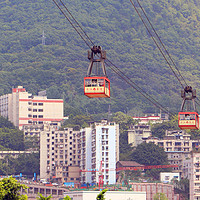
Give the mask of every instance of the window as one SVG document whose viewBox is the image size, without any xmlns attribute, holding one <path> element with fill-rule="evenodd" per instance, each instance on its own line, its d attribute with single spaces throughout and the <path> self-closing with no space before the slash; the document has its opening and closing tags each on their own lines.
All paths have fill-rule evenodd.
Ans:
<svg viewBox="0 0 200 200">
<path fill-rule="evenodd" d="M 30 108 L 28 108 L 28 111 L 32 111 L 32 109 Z"/>
<path fill-rule="evenodd" d="M 38 118 L 43 118 L 43 115 L 38 115 Z"/>
<path fill-rule="evenodd" d="M 28 121 L 29 124 L 32 124 L 32 121 Z"/>
<path fill-rule="evenodd" d="M 37 118 L 37 115 L 33 115 L 33 118 Z"/>
<path fill-rule="evenodd" d="M 43 112 L 43 109 L 38 109 L 38 112 Z"/>
<path fill-rule="evenodd" d="M 29 113 L 28 117 L 32 117 L 31 113 L 30 115 Z"/>
<path fill-rule="evenodd" d="M 33 112 L 37 112 L 37 109 L 33 109 Z"/>
<path fill-rule="evenodd" d="M 38 124 L 43 124 L 43 121 L 39 121 L 41 122 L 38 122 Z"/>
<path fill-rule="evenodd" d="M 28 105 L 32 105 L 32 102 L 28 102 Z"/>
<path fill-rule="evenodd" d="M 37 106 L 37 103 L 33 103 L 34 106 Z"/>
<path fill-rule="evenodd" d="M 43 106 L 43 103 L 38 103 L 39 106 Z"/>
</svg>

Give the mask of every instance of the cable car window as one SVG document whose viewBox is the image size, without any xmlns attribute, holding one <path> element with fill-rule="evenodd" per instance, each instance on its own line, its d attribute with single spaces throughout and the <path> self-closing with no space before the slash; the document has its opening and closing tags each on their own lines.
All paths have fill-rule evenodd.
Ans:
<svg viewBox="0 0 200 200">
<path fill-rule="evenodd" d="M 98 85 L 99 87 L 103 87 L 104 85 L 104 80 L 102 79 L 98 79 Z"/>
<path fill-rule="evenodd" d="M 185 120 L 190 120 L 190 114 L 185 114 Z"/>
<path fill-rule="evenodd" d="M 195 120 L 195 114 L 190 114 L 190 120 Z"/>
<path fill-rule="evenodd" d="M 105 80 L 106 82 L 105 87 L 108 88 L 108 82 L 109 81 Z"/>
<path fill-rule="evenodd" d="M 97 79 L 92 79 L 92 86 L 95 87 L 97 86 Z"/>
<path fill-rule="evenodd" d="M 86 79 L 85 82 L 85 86 L 87 87 L 91 87 L 91 79 Z"/>
</svg>

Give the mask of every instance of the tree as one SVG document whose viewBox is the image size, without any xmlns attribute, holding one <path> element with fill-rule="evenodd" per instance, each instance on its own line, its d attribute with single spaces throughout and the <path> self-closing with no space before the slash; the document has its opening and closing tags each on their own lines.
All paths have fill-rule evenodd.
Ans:
<svg viewBox="0 0 200 200">
<path fill-rule="evenodd" d="M 152 136 L 160 138 L 163 138 L 165 134 L 166 130 L 179 130 L 178 124 L 178 120 L 177 117 L 175 117 L 169 121 L 158 124 L 154 124 L 152 127 Z"/>
<path fill-rule="evenodd" d="M 158 165 L 167 164 L 168 162 L 167 155 L 163 148 L 162 148 L 157 145 L 151 142 L 149 143 L 142 142 L 144 143 L 139 144 L 136 148 L 132 153 L 131 156 L 131 160 L 135 161 L 141 164 L 148 165 Z"/>
<path fill-rule="evenodd" d="M 136 147 L 136 149 L 132 152 L 131 156 L 131 160 L 132 160 L 144 165 L 163 165 L 168 164 L 167 154 L 166 153 L 163 148 L 160 147 L 151 142 L 150 143 L 146 143 L 144 142 L 140 144 Z M 146 171 L 146 174 L 151 176 L 152 177 L 157 180 L 159 179 L 159 175 L 162 170 L 163 172 L 163 169 L 152 169 Z M 169 169 L 167 170 L 168 172 L 169 170 Z M 166 169 L 164 170 L 166 171 Z"/>
<path fill-rule="evenodd" d="M 53 197 L 51 195 L 47 197 L 44 197 L 42 194 L 38 193 L 39 197 L 37 197 L 37 200 L 49 200 Z"/>
<path fill-rule="evenodd" d="M 27 195 L 20 195 L 20 192 L 21 188 L 25 189 L 29 188 L 28 187 L 24 185 L 17 182 L 17 180 L 11 177 L 7 178 L 5 178 L 0 181 L 0 199 L 5 200 L 28 200 Z"/>
<path fill-rule="evenodd" d="M 65 196 L 63 200 L 71 200 L 71 199 L 68 195 L 66 196 Z"/>
<path fill-rule="evenodd" d="M 96 199 L 99 200 L 105 200 L 105 197 L 104 196 L 107 190 L 108 189 L 105 189 L 103 190 L 98 194 Z"/>
<path fill-rule="evenodd" d="M 168 200 L 168 199 L 164 193 L 156 193 L 153 198 L 155 199 L 153 200 Z"/>
<path fill-rule="evenodd" d="M 175 192 L 179 194 L 185 199 L 189 199 L 189 180 L 187 178 L 183 178 L 185 179 L 181 179 L 180 181 L 175 180 L 174 182 L 175 188 Z"/>
</svg>

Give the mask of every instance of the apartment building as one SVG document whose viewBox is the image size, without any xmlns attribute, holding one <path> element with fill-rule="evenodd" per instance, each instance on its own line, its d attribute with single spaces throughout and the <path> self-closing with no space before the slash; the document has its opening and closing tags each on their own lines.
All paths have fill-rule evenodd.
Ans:
<svg viewBox="0 0 200 200">
<path fill-rule="evenodd" d="M 155 115 L 156 114 L 146 115 L 142 117 L 134 117 L 132 118 L 138 122 L 137 124 L 130 127 L 129 126 L 128 135 L 128 144 L 130 144 L 133 146 L 131 147 L 136 147 L 140 144 L 145 140 L 151 136 L 151 124 L 162 123 L 163 121 L 167 121 L 169 116 L 167 115 L 169 114 L 162 113 L 164 114 L 159 113 L 161 114 Z"/>
<path fill-rule="evenodd" d="M 192 152 L 191 153 L 191 158 L 183 162 L 184 178 L 188 178 L 190 182 L 190 199 L 195 200 L 199 200 L 200 198 L 200 153 L 194 151 Z"/>
<path fill-rule="evenodd" d="M 136 146 L 140 144 L 145 140 L 148 139 L 151 135 L 151 126 L 147 124 L 136 124 L 138 125 L 134 125 L 130 127 L 129 126 L 128 135 L 128 144 L 131 144 L 133 148 L 134 147 L 138 147 Z"/>
<path fill-rule="evenodd" d="M 113 122 L 108 122 L 107 120 L 103 120 L 100 122 L 94 122 L 90 124 L 90 127 L 85 128 L 80 131 L 81 155 L 81 161 L 80 166 L 82 171 L 81 176 L 81 183 L 99 183 L 99 174 L 103 175 L 104 184 L 116 184 L 116 163 L 119 159 L 119 125 Z"/>
<path fill-rule="evenodd" d="M 79 137 L 80 131 L 75 131 L 71 128 L 66 128 L 62 131 L 55 128 L 45 123 L 44 130 L 40 134 L 40 177 L 48 180 L 53 178 L 62 183 L 67 181 L 70 176 L 69 173 L 75 173 L 73 176 L 71 181 L 75 182 L 79 182 L 80 172 L 80 167 L 79 169 L 80 161 L 80 151 L 78 147 L 79 141 L 80 135 Z M 73 166 L 73 169 L 68 166 Z"/>
<path fill-rule="evenodd" d="M 148 142 L 152 142 L 161 147 L 163 147 L 168 156 L 168 161 L 169 159 L 170 164 L 175 164 L 179 166 L 180 167 L 175 167 L 173 170 L 173 172 L 179 172 L 182 178 L 184 176 L 183 171 L 183 161 L 187 159 L 191 158 L 191 151 L 195 149 L 196 150 L 198 150 L 200 146 L 200 141 L 198 140 L 193 140 L 189 139 L 191 138 L 190 134 L 188 134 L 183 130 L 178 130 L 176 131 L 166 131 L 165 136 L 163 139 L 155 138 L 150 138 L 146 140 L 147 144 Z"/>
<path fill-rule="evenodd" d="M 21 129 L 23 125 L 31 125 L 38 124 L 40 125 L 46 123 L 44 122 L 50 123 L 54 123 L 55 125 L 59 122 L 63 120 L 63 100 L 61 99 L 47 99 L 47 96 L 43 95 L 38 96 L 34 96 L 30 93 L 27 92 L 25 88 L 22 87 L 24 86 L 18 86 L 17 88 L 13 88 L 11 94 L 7 94 L 2 96 L 0 96 L 0 112 L 1 116 L 2 116 L 9 119 L 13 124 Z"/>
</svg>

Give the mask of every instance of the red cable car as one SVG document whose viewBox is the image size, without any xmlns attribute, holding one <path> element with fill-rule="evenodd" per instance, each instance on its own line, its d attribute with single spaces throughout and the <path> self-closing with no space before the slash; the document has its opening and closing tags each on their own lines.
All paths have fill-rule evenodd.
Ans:
<svg viewBox="0 0 200 200">
<path fill-rule="evenodd" d="M 187 85 L 183 91 L 181 91 L 181 96 L 183 99 L 183 101 L 181 107 L 181 112 L 179 112 L 178 117 L 178 124 L 180 129 L 199 129 L 199 116 L 197 112 L 196 111 L 195 103 L 194 99 L 196 98 L 196 90 L 192 90 L 192 87 Z M 194 110 L 193 112 L 183 111 L 184 107 L 186 101 L 192 101 Z M 188 92 L 189 93 L 193 94 L 191 96 L 187 96 Z"/>
<path fill-rule="evenodd" d="M 199 129 L 199 117 L 197 112 L 179 112 L 178 117 L 178 124 L 181 129 Z"/>
<path fill-rule="evenodd" d="M 85 77 L 84 80 L 84 95 L 88 96 L 90 98 L 95 98 L 110 97 L 110 82 L 108 78 L 104 77 Z"/>
<path fill-rule="evenodd" d="M 106 51 L 101 50 L 101 47 L 99 46 L 93 46 L 91 49 L 91 51 L 88 51 L 88 58 L 90 61 L 90 63 L 87 74 L 87 77 L 84 77 L 84 95 L 85 95 L 90 98 L 109 98 L 110 96 L 110 81 L 107 77 L 106 73 L 104 60 L 106 59 Z M 100 66 L 101 64 L 103 74 L 100 74 Z M 93 65 L 95 64 L 95 69 L 93 69 Z M 95 74 L 94 72 L 95 70 Z M 93 71 L 93 75 L 92 73 Z"/>
</svg>

